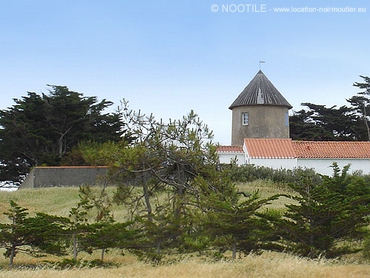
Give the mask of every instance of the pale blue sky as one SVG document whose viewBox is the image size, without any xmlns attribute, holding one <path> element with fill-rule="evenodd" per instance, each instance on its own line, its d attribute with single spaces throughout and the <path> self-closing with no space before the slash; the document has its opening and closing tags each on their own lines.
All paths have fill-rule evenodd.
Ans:
<svg viewBox="0 0 370 278">
<path fill-rule="evenodd" d="M 370 5 L 368 1 L 298 1 L 268 0 L 264 1 L 192 0 L 175 1 L 75 0 L 0 0 L 0 81 L 1 109 L 14 105 L 13 98 L 19 98 L 28 91 L 47 92 L 47 84 L 64 85 L 87 96 L 97 96 L 100 100 L 105 98 L 118 104 L 122 98 L 129 100 L 131 108 L 148 114 L 152 112 L 158 118 L 180 118 L 193 109 L 215 133 L 215 141 L 225 145 L 230 144 L 231 130 L 231 112 L 228 107 L 259 70 L 259 60 L 267 61 L 262 67 L 263 72 L 293 106 L 293 110 L 300 110 L 302 101 L 330 106 L 346 104 L 345 100 L 359 91 L 352 84 L 360 80 L 359 75 L 370 75 L 369 37 L 368 30 L 370 23 Z M 307 8 L 365 8 L 366 12 L 274 12 L 274 8 Z M 250 12 L 243 4 L 253 4 L 257 11 L 250 6 Z"/>
</svg>

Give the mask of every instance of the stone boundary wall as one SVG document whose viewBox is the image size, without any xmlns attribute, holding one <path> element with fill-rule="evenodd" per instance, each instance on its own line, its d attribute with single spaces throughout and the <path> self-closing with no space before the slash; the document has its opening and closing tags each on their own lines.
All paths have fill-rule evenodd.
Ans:
<svg viewBox="0 0 370 278">
<path fill-rule="evenodd" d="M 104 166 L 60 166 L 56 167 L 34 167 L 30 172 L 27 177 L 25 181 L 21 184 L 20 189 L 27 188 L 55 187 L 68 186 L 79 186 L 84 184 L 95 185 L 104 183 L 104 177 L 108 171 L 108 167 Z"/>
</svg>

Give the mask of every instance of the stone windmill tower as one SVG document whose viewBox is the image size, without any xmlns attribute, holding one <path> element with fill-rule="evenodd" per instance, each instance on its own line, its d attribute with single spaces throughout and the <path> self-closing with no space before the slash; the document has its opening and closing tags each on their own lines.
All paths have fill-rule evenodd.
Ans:
<svg viewBox="0 0 370 278">
<path fill-rule="evenodd" d="M 292 107 L 284 97 L 280 93 L 264 74 L 261 69 L 229 107 L 232 111 L 232 146 L 242 146 L 243 144 L 244 138 L 289 138 L 289 117 L 288 112 Z"/>
</svg>

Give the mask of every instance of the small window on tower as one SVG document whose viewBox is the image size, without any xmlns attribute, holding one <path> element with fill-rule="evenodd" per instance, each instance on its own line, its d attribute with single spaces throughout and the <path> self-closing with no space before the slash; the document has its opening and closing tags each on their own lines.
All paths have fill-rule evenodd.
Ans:
<svg viewBox="0 0 370 278">
<path fill-rule="evenodd" d="M 249 115 L 246 111 L 245 113 L 242 113 L 242 124 L 244 125 L 248 125 L 249 123 Z"/>
</svg>

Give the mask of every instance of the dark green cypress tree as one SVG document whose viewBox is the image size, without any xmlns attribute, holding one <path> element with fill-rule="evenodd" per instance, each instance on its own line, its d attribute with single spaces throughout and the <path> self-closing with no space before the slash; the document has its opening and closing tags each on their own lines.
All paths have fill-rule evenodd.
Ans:
<svg viewBox="0 0 370 278">
<path fill-rule="evenodd" d="M 346 253 L 358 251 L 343 244 L 352 240 L 362 239 L 368 232 L 366 228 L 369 223 L 368 214 L 370 207 L 370 186 L 366 184 L 364 178 L 359 176 L 352 176 L 347 173 L 349 167 L 345 167 L 341 173 L 338 166 L 334 163 L 333 165 L 334 173 L 333 177 L 324 177 L 323 181 L 315 184 L 311 178 L 302 176 L 301 181 L 290 185 L 297 192 L 297 196 L 292 198 L 298 203 L 286 205 L 287 209 L 281 229 L 283 238 L 288 242 L 288 249 L 301 255 L 314 258 L 320 256 L 334 257 Z"/>
</svg>

